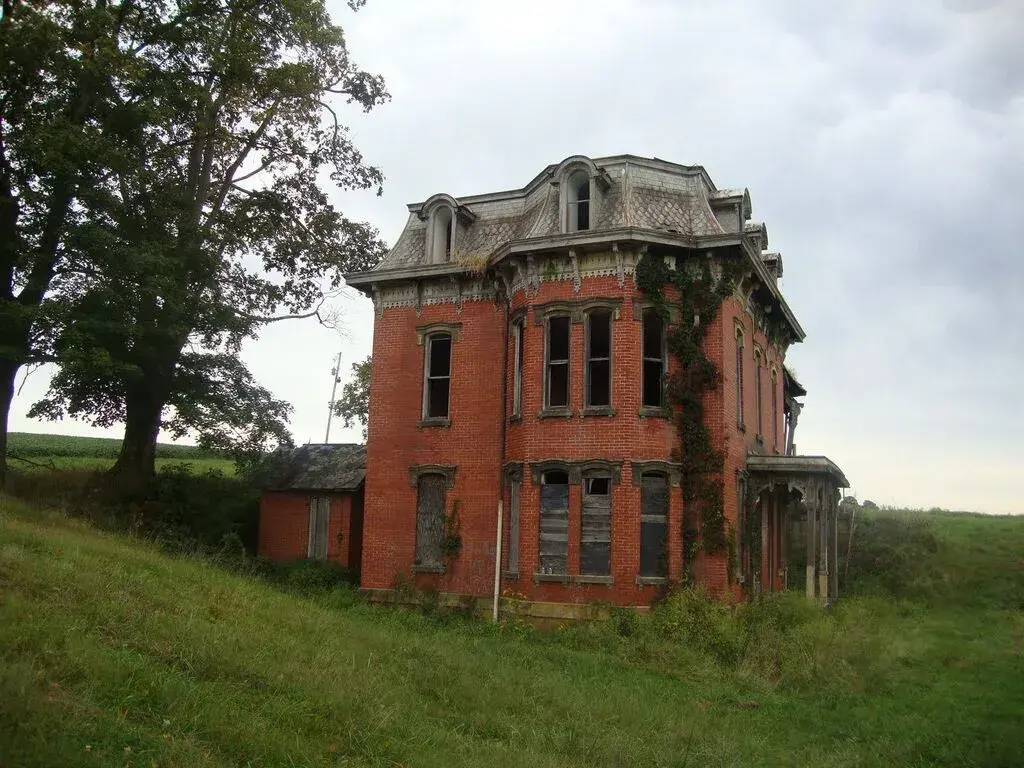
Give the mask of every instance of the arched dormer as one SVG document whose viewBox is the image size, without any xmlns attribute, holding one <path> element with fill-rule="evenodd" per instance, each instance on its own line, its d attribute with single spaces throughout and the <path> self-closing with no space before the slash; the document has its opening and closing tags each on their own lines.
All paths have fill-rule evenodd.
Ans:
<svg viewBox="0 0 1024 768">
<path fill-rule="evenodd" d="M 476 218 L 465 206 L 461 206 L 456 199 L 449 195 L 441 193 L 428 198 L 420 208 L 419 217 L 427 222 L 426 243 L 426 264 L 443 264 L 451 261 L 456 249 L 460 224 L 467 225 Z"/>
<path fill-rule="evenodd" d="M 605 170 L 595 165 L 591 159 L 584 156 L 578 155 L 564 159 L 553 172 L 553 183 L 559 186 L 560 228 L 563 233 L 586 231 L 594 227 L 600 202 L 600 193 L 608 189 L 611 183 L 610 178 Z"/>
</svg>

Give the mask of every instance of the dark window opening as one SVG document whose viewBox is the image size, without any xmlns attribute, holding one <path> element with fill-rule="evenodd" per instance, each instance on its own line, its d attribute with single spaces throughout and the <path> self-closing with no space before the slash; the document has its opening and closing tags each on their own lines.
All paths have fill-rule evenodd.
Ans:
<svg viewBox="0 0 1024 768">
<path fill-rule="evenodd" d="M 772 413 L 773 439 L 773 446 L 777 451 L 778 445 L 778 427 L 779 421 L 778 417 L 777 378 L 777 373 L 773 369 L 771 383 Z"/>
<path fill-rule="evenodd" d="M 542 477 L 540 515 L 539 550 L 539 574 L 565 574 L 567 570 L 568 526 L 568 500 L 569 492 L 568 475 L 561 471 L 548 471 Z"/>
<path fill-rule="evenodd" d="M 610 477 L 589 477 L 584 479 L 583 507 L 581 519 L 580 556 L 580 573 L 584 575 L 606 576 L 610 574 L 611 526 Z"/>
<path fill-rule="evenodd" d="M 587 398 L 586 405 L 594 407 L 609 406 L 611 402 L 611 312 L 593 312 L 588 315 L 587 383 Z"/>
<path fill-rule="evenodd" d="M 514 374 L 513 399 L 512 415 L 517 416 L 521 415 L 522 401 L 523 368 L 524 364 L 524 344 L 525 324 L 517 322 L 514 326 L 515 361 Z"/>
<path fill-rule="evenodd" d="M 451 336 L 446 334 L 429 337 L 427 341 L 426 360 L 426 379 L 425 418 L 447 418 L 449 414 L 451 359 Z"/>
<path fill-rule="evenodd" d="M 736 405 L 737 413 L 737 424 L 743 427 L 743 388 L 744 384 L 743 365 L 743 340 L 742 335 L 737 335 L 736 344 L 736 383 L 737 401 Z"/>
<path fill-rule="evenodd" d="M 444 475 L 432 474 L 425 474 L 420 476 L 418 483 L 416 551 L 414 566 L 426 570 L 442 569 L 442 554 L 446 481 Z"/>
<path fill-rule="evenodd" d="M 548 324 L 547 400 L 546 406 L 550 408 L 569 406 L 569 346 L 570 320 L 568 316 L 550 317 Z"/>
<path fill-rule="evenodd" d="M 641 480 L 641 531 L 640 554 L 640 576 L 664 577 L 668 574 L 667 560 L 668 556 L 667 547 L 668 484 L 664 476 L 653 474 L 644 474 Z"/>
<path fill-rule="evenodd" d="M 659 314 L 652 310 L 643 313 L 643 334 L 642 347 L 643 351 L 642 382 L 643 405 L 651 407 L 664 407 L 665 346 L 664 341 L 664 323 Z"/>
<path fill-rule="evenodd" d="M 762 414 L 763 407 L 762 400 L 762 371 L 761 358 L 759 354 L 755 352 L 755 380 L 754 384 L 755 388 L 756 420 L 756 435 L 761 438 L 763 421 Z"/>
<path fill-rule="evenodd" d="M 452 237 L 453 231 L 453 221 L 451 217 L 449 217 L 446 224 L 445 231 L 445 261 L 447 262 L 451 260 Z"/>
<path fill-rule="evenodd" d="M 572 175 L 568 182 L 568 191 L 567 200 L 568 208 L 567 213 L 568 217 L 567 226 L 567 231 L 585 231 L 590 229 L 589 205 L 590 201 L 590 180 L 586 173 L 579 172 Z"/>
</svg>

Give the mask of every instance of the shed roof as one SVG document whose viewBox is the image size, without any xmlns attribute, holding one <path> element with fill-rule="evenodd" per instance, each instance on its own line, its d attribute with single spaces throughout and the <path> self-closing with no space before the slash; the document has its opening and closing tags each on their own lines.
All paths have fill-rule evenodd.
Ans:
<svg viewBox="0 0 1024 768">
<path fill-rule="evenodd" d="M 360 444 L 308 444 L 291 449 L 283 449 L 274 454 L 271 460 L 273 465 L 265 490 L 297 490 L 354 491 L 364 482 L 366 463 L 365 446 Z"/>
</svg>

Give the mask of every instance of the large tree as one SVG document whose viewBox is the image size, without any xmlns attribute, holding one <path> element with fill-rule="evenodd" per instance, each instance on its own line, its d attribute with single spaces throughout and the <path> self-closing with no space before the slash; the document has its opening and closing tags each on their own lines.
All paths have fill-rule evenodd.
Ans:
<svg viewBox="0 0 1024 768">
<path fill-rule="evenodd" d="M 127 11 L 134 25 L 116 41 L 132 69 L 96 120 L 100 130 L 117 148 L 101 179 L 79 198 L 86 219 L 72 234 L 73 249 L 86 255 L 83 269 L 69 274 L 55 351 L 61 365 L 47 396 L 32 413 L 54 417 L 69 414 L 104 424 L 125 422 L 125 438 L 113 475 L 128 491 L 140 488 L 153 473 L 157 434 L 164 426 L 177 433 L 196 429 L 203 441 L 224 445 L 287 438 L 281 421 L 288 409 L 255 383 L 238 359 L 239 346 L 269 321 L 317 315 L 325 296 L 339 287 L 342 271 L 368 269 L 384 251 L 374 228 L 348 219 L 333 207 L 319 183 L 321 176 L 344 188 L 381 188 L 381 172 L 365 164 L 337 117 L 338 102 L 347 101 L 367 110 L 387 99 L 382 80 L 357 68 L 349 57 L 341 29 L 332 22 L 321 0 L 170 0 Z M 191 19 L 186 26 L 175 23 L 184 14 Z"/>
</svg>

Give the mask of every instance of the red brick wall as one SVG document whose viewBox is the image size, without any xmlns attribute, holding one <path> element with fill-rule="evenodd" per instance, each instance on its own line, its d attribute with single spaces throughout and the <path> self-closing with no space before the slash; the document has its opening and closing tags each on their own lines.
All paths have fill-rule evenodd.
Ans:
<svg viewBox="0 0 1024 768">
<path fill-rule="evenodd" d="M 467 301 L 459 313 L 452 303 L 425 306 L 419 316 L 414 308 L 388 308 L 375 322 L 368 434 L 362 585 L 368 588 L 390 588 L 398 576 L 412 578 L 418 584 L 466 594 L 487 594 L 492 585 L 496 516 L 501 474 L 502 342 L 506 322 L 504 307 L 491 301 Z M 447 491 L 446 506 L 458 501 L 463 546 L 460 556 L 440 579 L 434 575 L 415 576 L 412 571 L 415 554 L 417 493 L 409 478 L 409 466 L 426 464 L 456 464 L 453 487 Z M 421 427 L 424 347 L 417 344 L 416 327 L 435 322 L 462 323 L 460 338 L 451 345 L 450 427 Z"/>
<path fill-rule="evenodd" d="M 630 460 L 670 459 L 678 443 L 672 420 L 641 416 L 641 322 L 633 319 L 633 302 L 639 292 L 630 278 L 621 289 L 614 276 L 585 278 L 578 293 L 568 281 L 541 283 L 539 295 L 514 294 L 511 313 L 550 301 L 608 297 L 621 298 L 617 319 L 613 319 L 612 416 L 583 416 L 584 323 L 570 325 L 570 418 L 536 418 L 543 405 L 544 324 L 535 324 L 532 310 L 526 313 L 521 420 L 508 423 L 504 451 L 501 440 L 502 414 L 511 415 L 514 351 L 511 333 L 502 353 L 507 318 L 503 306 L 489 301 L 466 302 L 459 313 L 453 304 L 425 306 L 419 316 L 414 308 L 387 308 L 375 320 L 368 447 L 362 585 L 368 588 L 390 588 L 400 576 L 420 586 L 476 595 L 489 594 L 493 587 L 494 547 L 497 505 L 502 462 L 523 462 L 525 469 L 520 497 L 519 578 L 503 580 L 503 588 L 537 600 L 576 602 L 600 600 L 623 604 L 642 604 L 652 601 L 658 588 L 638 585 L 640 530 L 640 488 L 633 485 Z M 598 458 L 622 461 L 621 482 L 612 486 L 612 584 L 565 585 L 534 580 L 538 562 L 539 485 L 533 485 L 529 463 L 549 459 L 582 460 Z M 736 473 L 743 467 L 748 446 L 754 446 L 753 341 L 759 342 L 769 359 L 763 373 L 766 442 L 770 440 L 770 362 L 779 363 L 778 414 L 782 416 L 781 360 L 736 301 L 729 300 L 707 333 L 705 352 L 722 367 L 722 385 L 705 396 L 705 414 L 716 446 L 725 453 L 725 511 L 728 522 L 736 525 Z M 409 481 L 408 467 L 419 464 L 449 464 L 458 466 L 446 505 L 459 500 L 463 550 L 447 573 L 413 574 L 416 532 L 416 489 Z M 417 344 L 416 327 L 435 322 L 462 323 L 460 339 L 452 344 L 450 427 L 420 427 L 424 347 Z M 734 319 L 743 323 L 747 334 L 745 380 L 747 431 L 736 428 Z M 672 487 L 668 531 L 670 577 L 678 578 L 683 572 L 681 536 L 685 519 L 680 488 Z M 698 578 L 719 593 L 728 590 L 726 556 L 700 557 L 694 567 Z M 570 487 L 569 572 L 578 574 L 581 486 Z M 505 404 L 501 401 L 504 354 L 508 355 Z"/>
<path fill-rule="evenodd" d="M 343 567 L 358 567 L 361 532 L 360 509 L 362 505 L 362 493 L 318 493 L 283 491 L 264 491 L 261 495 L 258 553 L 275 561 L 285 561 L 308 556 L 309 510 L 311 496 L 326 496 L 331 499 L 328 532 L 328 559 L 336 562 Z"/>
</svg>

